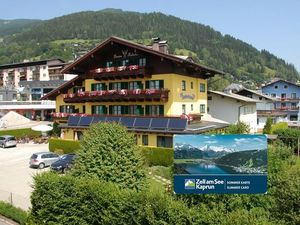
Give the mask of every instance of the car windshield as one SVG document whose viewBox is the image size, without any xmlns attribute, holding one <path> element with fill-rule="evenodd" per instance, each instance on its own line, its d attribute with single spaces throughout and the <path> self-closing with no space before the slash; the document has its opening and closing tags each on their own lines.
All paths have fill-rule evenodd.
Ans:
<svg viewBox="0 0 300 225">
<path fill-rule="evenodd" d="M 73 159 L 74 155 L 63 155 L 63 157 L 62 155 L 60 159 L 63 160 L 69 160 Z"/>
<path fill-rule="evenodd" d="M 34 153 L 31 157 L 31 159 L 36 159 L 37 157 L 36 153 L 35 155 Z"/>
<path fill-rule="evenodd" d="M 8 141 L 15 141 L 16 140 L 15 137 L 10 137 L 9 136 Z"/>
</svg>

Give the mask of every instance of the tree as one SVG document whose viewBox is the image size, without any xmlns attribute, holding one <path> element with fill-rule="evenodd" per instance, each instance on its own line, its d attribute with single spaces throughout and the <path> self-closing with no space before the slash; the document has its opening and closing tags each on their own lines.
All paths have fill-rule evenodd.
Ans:
<svg viewBox="0 0 300 225">
<path fill-rule="evenodd" d="M 98 123 L 93 125 L 84 133 L 80 148 L 77 153 L 76 161 L 74 167 L 71 172 L 74 176 L 81 176 L 96 177 L 101 180 L 113 182 L 123 187 L 139 190 L 143 187 L 145 179 L 145 172 L 143 168 L 143 161 L 140 155 L 140 153 L 135 143 L 133 134 L 128 133 L 125 127 L 116 123 Z"/>
<path fill-rule="evenodd" d="M 229 127 L 225 129 L 225 133 L 230 134 L 246 134 L 250 132 L 250 130 L 249 125 L 246 124 L 242 122 L 238 122 L 237 124 L 230 125 Z"/>
<path fill-rule="evenodd" d="M 272 118 L 268 117 L 265 125 L 263 129 L 263 134 L 271 134 L 272 124 Z"/>
</svg>

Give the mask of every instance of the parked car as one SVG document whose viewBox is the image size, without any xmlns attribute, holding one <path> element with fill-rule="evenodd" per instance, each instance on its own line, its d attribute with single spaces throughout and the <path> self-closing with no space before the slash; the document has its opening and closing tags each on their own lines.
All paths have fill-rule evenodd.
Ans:
<svg viewBox="0 0 300 225">
<path fill-rule="evenodd" d="M 66 154 L 62 156 L 61 156 L 59 160 L 53 163 L 50 168 L 52 169 L 50 170 L 56 171 L 61 173 L 65 173 L 66 171 L 66 170 L 70 169 L 72 165 L 74 162 L 76 155 L 74 154 Z"/>
<path fill-rule="evenodd" d="M 49 166 L 53 163 L 59 160 L 59 155 L 54 153 L 48 152 L 38 152 L 40 153 L 35 153 L 31 156 L 29 164 L 30 164 L 30 167 L 42 169 L 45 167 Z"/>
<path fill-rule="evenodd" d="M 17 144 L 16 139 L 14 136 L 8 135 L 2 135 L 4 136 L 0 136 L 0 145 L 2 148 L 11 147 L 16 147 Z"/>
</svg>

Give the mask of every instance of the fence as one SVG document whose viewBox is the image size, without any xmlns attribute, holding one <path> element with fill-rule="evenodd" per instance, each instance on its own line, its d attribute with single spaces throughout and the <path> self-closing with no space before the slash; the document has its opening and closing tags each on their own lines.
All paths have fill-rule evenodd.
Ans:
<svg viewBox="0 0 300 225">
<path fill-rule="evenodd" d="M 6 202 L 14 206 L 22 209 L 26 211 L 27 210 L 31 207 L 30 199 L 29 197 L 27 198 L 24 196 L 7 191 L 1 190 L 0 191 L 0 201 Z"/>
</svg>

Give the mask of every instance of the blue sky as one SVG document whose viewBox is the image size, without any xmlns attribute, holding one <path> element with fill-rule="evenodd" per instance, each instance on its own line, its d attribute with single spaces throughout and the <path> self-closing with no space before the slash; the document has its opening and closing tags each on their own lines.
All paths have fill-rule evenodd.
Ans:
<svg viewBox="0 0 300 225">
<path fill-rule="evenodd" d="M 244 150 L 265 149 L 267 148 L 267 139 L 265 135 L 175 135 L 174 142 L 174 143 L 189 144 L 195 147 L 202 147 L 206 145 L 212 146 L 223 147 L 237 150 L 242 151 Z"/>
<path fill-rule="evenodd" d="M 284 59 L 289 63 L 293 63 L 300 72 L 300 1 L 298 0 L 187 0 L 183 1 L 179 0 L 167 0 L 163 1 L 155 0 L 150 1 L 140 0 L 111 0 L 109 1 L 99 0 L 4 0 L 1 3 L 1 19 L 31 18 L 38 19 L 48 19 L 75 12 L 90 10 L 100 10 L 106 8 L 117 8 L 130 11 L 147 12 L 160 12 L 207 25 L 212 27 L 223 34 L 228 34 L 249 43 L 260 50 L 266 49 L 277 56 Z"/>
</svg>

